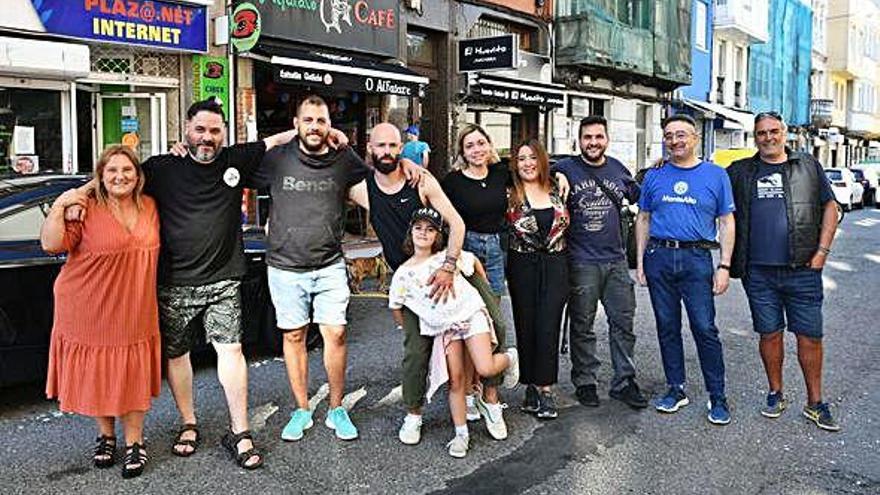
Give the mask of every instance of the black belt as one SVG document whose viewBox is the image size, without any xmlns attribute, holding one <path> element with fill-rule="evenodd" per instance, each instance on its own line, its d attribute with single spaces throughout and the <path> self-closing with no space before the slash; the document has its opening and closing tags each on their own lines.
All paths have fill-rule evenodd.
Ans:
<svg viewBox="0 0 880 495">
<path fill-rule="evenodd" d="M 691 248 L 710 249 L 717 249 L 721 246 L 717 242 L 704 240 L 694 241 L 682 241 L 667 239 L 652 238 L 650 240 L 650 244 L 657 246 L 674 249 L 687 249 Z"/>
</svg>

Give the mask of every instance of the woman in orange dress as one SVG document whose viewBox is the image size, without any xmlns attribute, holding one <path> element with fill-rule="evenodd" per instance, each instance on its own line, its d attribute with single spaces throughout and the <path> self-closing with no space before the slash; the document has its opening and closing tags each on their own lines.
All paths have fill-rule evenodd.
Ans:
<svg viewBox="0 0 880 495">
<path fill-rule="evenodd" d="M 67 252 L 68 257 L 55 283 L 54 327 L 52 332 L 46 393 L 49 398 L 58 397 L 62 411 L 95 417 L 99 431 L 93 460 L 96 467 L 110 467 L 116 462 L 115 418 L 120 418 L 125 436 L 126 450 L 122 471 L 125 479 L 142 474 L 147 459 L 143 439 L 144 417 L 152 398 L 159 396 L 161 381 L 161 358 L 156 283 L 159 242 L 159 220 L 154 201 L 141 193 L 145 179 L 137 158 L 129 148 L 117 145 L 106 148 L 95 166 L 94 197 L 86 197 L 81 191 L 73 189 L 60 195 L 54 203 L 42 228 L 41 241 L 44 250 L 51 253 Z M 64 210 L 71 205 L 85 206 L 89 214 L 80 222 L 64 221 Z"/>
</svg>

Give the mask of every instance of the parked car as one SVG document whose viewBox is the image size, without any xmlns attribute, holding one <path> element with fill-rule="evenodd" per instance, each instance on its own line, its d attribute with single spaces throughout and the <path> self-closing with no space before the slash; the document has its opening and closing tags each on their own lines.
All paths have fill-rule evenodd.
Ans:
<svg viewBox="0 0 880 495">
<path fill-rule="evenodd" d="M 826 168 L 825 173 L 831 183 L 835 196 L 838 202 L 843 205 L 846 211 L 850 211 L 856 206 L 860 208 L 863 206 L 863 199 L 864 189 L 861 183 L 856 180 L 852 171 L 848 169 L 830 168 Z"/>
<path fill-rule="evenodd" d="M 0 357 L 0 387 L 29 382 L 44 380 L 47 368 L 49 339 L 53 321 L 53 288 L 55 279 L 66 257 L 47 254 L 41 248 L 39 237 L 41 225 L 55 198 L 63 192 L 86 182 L 89 177 L 65 175 L 38 175 L 29 177 L 0 178 L 0 288 Z M 254 229 L 243 232 L 248 271 L 242 282 L 243 316 L 244 328 L 243 343 L 249 354 L 268 352 L 274 354 L 281 353 L 281 335 L 275 327 L 275 313 L 269 297 L 266 276 L 264 235 L 262 229 Z M 308 344 L 311 348 L 320 343 L 319 332 L 310 331 Z M 202 337 L 195 349 L 196 353 L 210 349 L 204 342 L 203 332 L 198 332 Z M 83 304 L 89 303 L 90 294 L 83 294 Z"/>
<path fill-rule="evenodd" d="M 867 202 L 874 205 L 875 207 L 880 208 L 880 160 L 865 160 L 853 166 L 852 169 L 854 172 L 858 170 L 863 174 L 869 185 L 870 194 L 866 195 L 871 199 Z"/>
</svg>

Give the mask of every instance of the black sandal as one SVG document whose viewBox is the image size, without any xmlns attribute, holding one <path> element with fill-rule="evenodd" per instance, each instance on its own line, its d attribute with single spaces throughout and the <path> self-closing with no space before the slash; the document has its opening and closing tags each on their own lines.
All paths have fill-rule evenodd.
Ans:
<svg viewBox="0 0 880 495">
<path fill-rule="evenodd" d="M 237 447 L 240 442 L 244 440 L 250 440 L 253 446 L 254 444 L 252 435 L 249 430 L 245 430 L 235 435 L 232 431 L 227 432 L 223 437 L 220 444 L 229 451 L 236 463 L 241 467 L 249 470 L 256 469 L 262 466 L 264 457 L 263 453 L 254 446 L 246 451 L 239 453 Z M 249 465 L 247 461 L 256 456 L 258 461 Z"/>
<path fill-rule="evenodd" d="M 96 440 L 97 444 L 94 449 L 93 460 L 94 466 L 98 468 L 107 468 L 112 467 L 115 463 L 115 456 L 117 443 L 115 436 L 100 435 Z"/>
<path fill-rule="evenodd" d="M 198 448 L 200 432 L 199 431 L 196 424 L 187 423 L 180 428 L 177 434 L 176 440 L 172 447 L 172 453 L 180 457 L 188 457 L 194 454 Z M 182 439 L 182 434 L 191 431 L 195 433 L 195 438 L 192 440 L 188 440 Z M 179 447 L 190 447 L 193 449 L 188 452 L 178 450 Z"/>
<path fill-rule="evenodd" d="M 133 444 L 126 447 L 126 452 L 122 464 L 122 477 L 126 479 L 137 477 L 143 473 L 147 461 L 146 446 L 136 442 Z M 135 467 L 128 467 L 132 465 Z"/>
</svg>

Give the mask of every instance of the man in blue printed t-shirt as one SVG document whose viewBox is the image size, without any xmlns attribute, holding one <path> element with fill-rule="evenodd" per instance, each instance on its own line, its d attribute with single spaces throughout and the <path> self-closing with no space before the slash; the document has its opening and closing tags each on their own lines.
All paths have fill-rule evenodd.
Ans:
<svg viewBox="0 0 880 495">
<path fill-rule="evenodd" d="M 420 133 L 419 127 L 415 124 L 408 126 L 405 132 L 408 140 L 401 150 L 401 159 L 408 159 L 421 166 L 427 168 L 429 164 L 429 155 L 431 150 L 429 145 L 425 142 L 419 139 Z"/>
<path fill-rule="evenodd" d="M 837 227 L 837 210 L 831 186 L 820 164 L 810 155 L 791 151 L 785 148 L 786 127 L 781 116 L 773 111 L 755 116 L 755 136 L 758 152 L 755 156 L 735 162 L 728 169 L 736 205 L 736 241 L 732 259 L 731 277 L 741 277 L 749 301 L 754 329 L 760 336 L 759 347 L 770 389 L 761 415 L 770 418 L 780 417 L 787 406 L 783 391 L 784 328 L 796 335 L 798 356 L 807 389 L 807 402 L 802 414 L 826 431 L 838 431 L 840 427 L 833 417 L 827 403 L 823 402 L 821 386 L 823 353 L 822 303 L 823 299 L 822 272 Z"/>
<path fill-rule="evenodd" d="M 567 202 L 572 221 L 566 233 L 569 249 L 569 273 L 570 289 L 569 300 L 572 379 L 578 400 L 583 406 L 596 407 L 600 405 L 597 390 L 597 374 L 600 362 L 596 354 L 596 335 L 593 328 L 599 300 L 602 304 L 608 321 L 610 350 L 613 373 L 608 395 L 635 408 L 646 408 L 648 404 L 635 380 L 636 372 L 633 356 L 636 338 L 633 328 L 636 300 L 627 262 L 621 228 L 621 206 L 638 200 L 639 188 L 629 171 L 621 162 L 605 154 L 609 142 L 606 119 L 601 116 L 588 116 L 581 120 L 579 128 L 579 144 L 582 155 L 561 160 L 554 170 L 565 175 L 571 187 Z"/>
<path fill-rule="evenodd" d="M 655 410 L 672 414 L 689 403 L 685 390 L 685 370 L 681 328 L 681 305 L 683 300 L 697 348 L 705 386 L 709 394 L 708 419 L 712 424 L 724 425 L 731 421 L 725 393 L 725 374 L 722 347 L 715 321 L 714 295 L 721 295 L 727 290 L 735 230 L 733 213 L 734 205 L 730 182 L 724 170 L 713 163 L 700 160 L 695 152 L 699 139 L 694 120 L 689 115 L 677 114 L 666 118 L 662 123 L 663 135 L 670 159 L 648 172 L 642 186 L 636 230 L 638 257 L 637 276 L 641 284 L 648 286 L 655 317 L 662 359 L 668 387 L 666 394 L 654 401 Z M 720 239 L 720 263 L 715 270 L 710 249 L 717 247 L 716 236 Z"/>
</svg>

